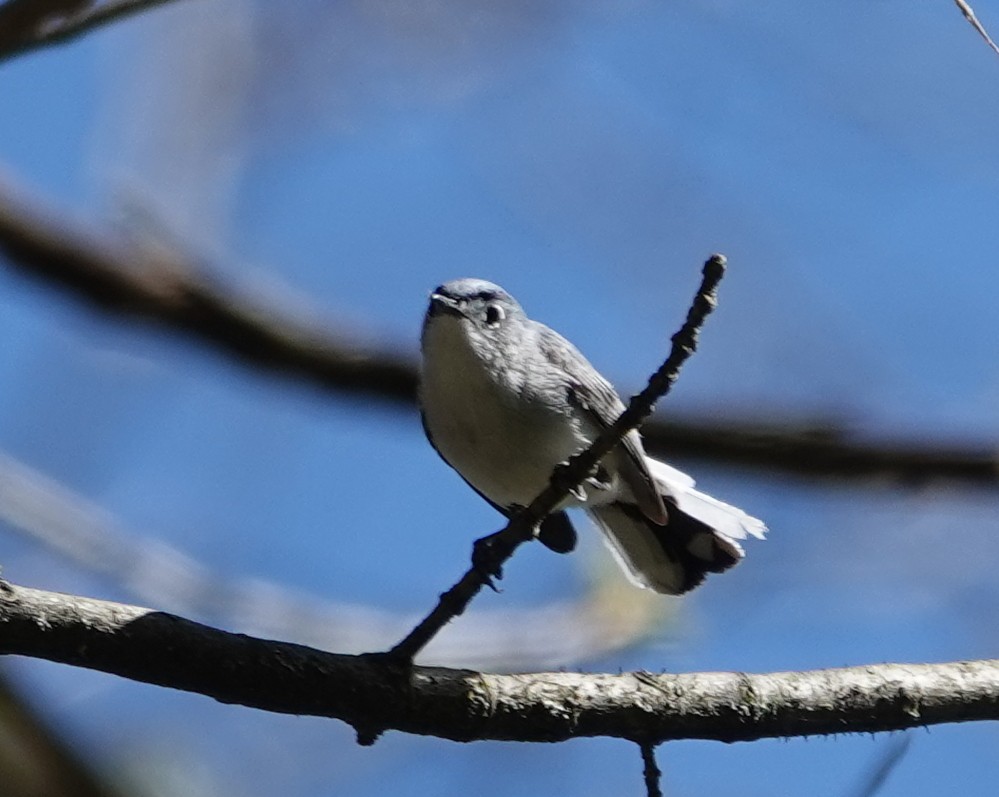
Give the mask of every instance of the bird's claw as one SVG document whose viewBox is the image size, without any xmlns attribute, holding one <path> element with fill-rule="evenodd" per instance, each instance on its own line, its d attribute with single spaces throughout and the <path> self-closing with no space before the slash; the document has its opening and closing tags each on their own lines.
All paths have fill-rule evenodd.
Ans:
<svg viewBox="0 0 999 797">
<path fill-rule="evenodd" d="M 474 541 L 472 557 L 472 566 L 481 579 L 484 585 L 496 592 L 500 591 L 493 579 L 500 580 L 503 576 L 502 565 L 510 555 L 510 546 L 502 536 L 502 532 L 498 532 Z"/>
</svg>

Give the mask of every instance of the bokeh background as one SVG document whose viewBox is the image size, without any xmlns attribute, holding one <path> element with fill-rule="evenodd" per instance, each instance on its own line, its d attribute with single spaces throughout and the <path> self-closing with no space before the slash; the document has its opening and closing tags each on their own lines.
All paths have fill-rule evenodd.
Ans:
<svg viewBox="0 0 999 797">
<path fill-rule="evenodd" d="M 249 0 L 202 0 L 167 5 L 74 42 L 0 63 L 0 175 L 53 215 L 91 232 L 182 255 L 240 295 L 365 346 L 414 355 L 428 290 L 451 277 L 480 276 L 503 284 L 537 317 L 569 336 L 624 393 L 638 388 L 663 356 L 711 251 L 725 252 L 731 263 L 720 306 L 662 413 L 686 417 L 845 425 L 863 438 L 988 445 L 999 441 L 999 62 L 948 0 L 819 3 L 619 0 L 353 0 L 280 4 Z M 497 528 L 498 518 L 429 449 L 414 410 L 368 396 L 338 395 L 246 366 L 188 338 L 102 314 L 54 287 L 0 269 L 0 474 L 9 496 L 41 491 L 32 510 L 5 509 L 0 528 L 2 574 L 20 584 L 173 608 L 233 630 L 266 630 L 345 651 L 385 647 L 465 569 L 471 540 Z M 530 545 L 510 564 L 502 595 L 487 594 L 442 636 L 436 660 L 502 669 L 561 666 L 593 670 L 782 670 L 893 661 L 919 662 L 994 657 L 999 636 L 999 506 L 995 489 L 956 482 L 803 478 L 767 468 L 678 458 L 705 489 L 767 520 L 771 539 L 751 544 L 745 564 L 679 601 L 631 591 L 592 532 L 578 554 L 560 558 Z M 276 716 L 36 660 L 6 660 L 1 673 L 32 710 L 92 768 L 127 795 L 642 794 L 640 756 L 631 744 L 588 739 L 554 746 L 447 742 L 388 733 L 374 748 L 357 748 L 349 729 L 332 721 Z M 994 794 L 999 777 L 999 731 L 983 722 L 890 736 L 665 745 L 659 753 L 667 795 L 852 795 L 901 750 L 880 795 Z M 999 3 L 978 0 L 978 16 L 999 26 Z"/>
</svg>

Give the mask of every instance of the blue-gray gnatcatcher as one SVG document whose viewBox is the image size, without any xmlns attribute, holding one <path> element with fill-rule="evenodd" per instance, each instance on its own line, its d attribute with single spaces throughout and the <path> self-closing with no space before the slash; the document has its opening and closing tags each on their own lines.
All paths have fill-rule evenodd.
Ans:
<svg viewBox="0 0 999 797">
<path fill-rule="evenodd" d="M 548 327 L 528 318 L 517 301 L 499 286 L 479 279 L 459 279 L 440 286 L 432 293 L 422 332 L 421 410 L 426 435 L 436 450 L 473 488 L 505 516 L 530 503 L 546 486 L 555 467 L 588 446 L 625 408 L 616 391 L 570 342 Z M 681 594 L 701 584 L 708 572 L 721 572 L 736 564 L 745 553 L 737 540 L 764 536 L 767 527 L 759 520 L 694 489 L 694 481 L 684 473 L 645 455 L 640 435 L 634 430 L 559 507 L 581 507 L 596 521 L 618 561 L 636 584 L 667 594 Z M 551 549 L 565 553 L 575 546 L 576 534 L 563 510 L 547 516 L 537 535 Z"/>
</svg>

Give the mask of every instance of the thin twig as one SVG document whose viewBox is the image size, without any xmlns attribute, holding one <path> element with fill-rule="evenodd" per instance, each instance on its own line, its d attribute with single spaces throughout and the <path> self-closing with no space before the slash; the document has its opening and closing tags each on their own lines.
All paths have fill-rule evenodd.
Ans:
<svg viewBox="0 0 999 797">
<path fill-rule="evenodd" d="M 24 588 L 0 581 L 0 654 L 24 655 L 102 671 L 139 681 L 205 695 L 221 701 L 275 712 L 336 718 L 357 727 L 375 727 L 460 741 L 491 740 L 546 742 L 600 736 L 632 740 L 712 739 L 727 742 L 796 736 L 888 731 L 952 722 L 999 719 L 999 660 L 939 664 L 883 664 L 802 672 L 755 674 L 728 672 L 672 674 L 629 673 L 613 674 L 554 672 L 502 675 L 462 670 L 413 666 L 401 678 L 374 657 L 336 655 L 301 646 L 221 631 L 176 616 L 137 607 Z"/>
<path fill-rule="evenodd" d="M 979 20 L 970 6 L 965 0 L 954 0 L 966 19 L 975 29 L 997 55 L 999 55 L 999 46 L 995 43 Z"/>
<path fill-rule="evenodd" d="M 626 410 L 586 449 L 570 458 L 568 464 L 557 466 L 546 488 L 524 509 L 516 513 L 504 529 L 476 542 L 472 566 L 452 588 L 440 596 L 437 606 L 405 638 L 389 651 L 389 656 L 396 660 L 411 661 L 446 624 L 463 612 L 489 579 L 489 574 L 500 575 L 504 564 L 521 544 L 531 539 L 536 526 L 565 499 L 569 492 L 581 483 L 628 432 L 638 427 L 651 412 L 656 401 L 668 394 L 683 364 L 696 349 L 698 334 L 707 316 L 715 308 L 717 287 L 725 272 L 726 261 L 723 255 L 715 254 L 704 264 L 701 282 L 683 326 L 673 337 L 670 354 L 650 379 L 645 389 L 632 398 Z"/>
<path fill-rule="evenodd" d="M 655 757 L 655 745 L 650 742 L 643 742 L 639 744 L 643 761 L 643 775 L 647 793 L 647 797 L 662 797 L 662 793 L 660 784 L 661 776 L 661 772 L 657 765 Z"/>
</svg>

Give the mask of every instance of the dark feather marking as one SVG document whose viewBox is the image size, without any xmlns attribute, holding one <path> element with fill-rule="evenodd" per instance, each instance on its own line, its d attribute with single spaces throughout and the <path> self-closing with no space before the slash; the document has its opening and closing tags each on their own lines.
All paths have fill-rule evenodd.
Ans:
<svg viewBox="0 0 999 797">
<path fill-rule="evenodd" d="M 652 533 L 667 557 L 682 566 L 684 579 L 680 589 L 680 593 L 689 591 L 703 582 L 707 574 L 723 572 L 739 562 L 741 558 L 724 545 L 711 527 L 679 509 L 674 503 L 669 501 L 669 521 L 663 526 L 650 522 L 636 505 L 621 503 L 615 505 L 637 522 L 643 522 Z M 691 552 L 691 543 L 702 535 L 708 535 L 712 543 L 713 559 L 707 560 Z"/>
</svg>

